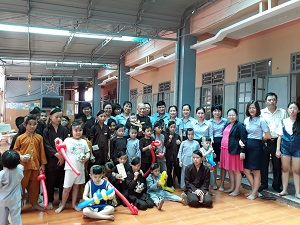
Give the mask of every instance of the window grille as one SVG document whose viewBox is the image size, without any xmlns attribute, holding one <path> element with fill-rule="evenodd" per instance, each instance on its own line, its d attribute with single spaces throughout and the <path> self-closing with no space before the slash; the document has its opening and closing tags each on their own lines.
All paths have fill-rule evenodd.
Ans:
<svg viewBox="0 0 300 225">
<path fill-rule="evenodd" d="M 272 60 L 270 59 L 265 59 L 267 60 L 258 61 L 250 63 L 244 64 L 238 66 L 238 79 L 240 79 L 252 77 L 260 77 L 268 75 L 271 75 Z"/>
<path fill-rule="evenodd" d="M 293 53 L 291 56 L 291 72 L 299 72 L 300 70 L 300 52 L 296 53 Z"/>
<path fill-rule="evenodd" d="M 218 70 L 205 73 L 202 74 L 202 85 L 210 84 L 223 83 L 225 78 L 225 69 L 221 69 L 223 70 Z"/>
<path fill-rule="evenodd" d="M 146 94 L 152 94 L 152 85 L 147 86 L 143 87 L 143 92 L 144 96 Z"/>
<path fill-rule="evenodd" d="M 159 89 L 158 87 L 159 92 L 170 91 L 171 89 L 171 81 L 167 81 L 169 82 L 164 82 L 159 84 Z"/>
</svg>

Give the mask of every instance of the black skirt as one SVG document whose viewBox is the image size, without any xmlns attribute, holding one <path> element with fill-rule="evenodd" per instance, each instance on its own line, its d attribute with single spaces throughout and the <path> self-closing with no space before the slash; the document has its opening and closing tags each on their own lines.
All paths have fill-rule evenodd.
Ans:
<svg viewBox="0 0 300 225">
<path fill-rule="evenodd" d="M 212 145 L 213 148 L 216 155 L 216 158 L 214 158 L 214 162 L 219 162 L 220 160 L 221 145 L 222 137 L 214 137 L 214 141 Z"/>
<path fill-rule="evenodd" d="M 262 140 L 254 139 L 248 139 L 247 142 L 247 146 L 245 154 L 244 167 L 245 169 L 254 170 L 261 170 L 262 166 L 263 152 L 263 144 Z"/>
</svg>

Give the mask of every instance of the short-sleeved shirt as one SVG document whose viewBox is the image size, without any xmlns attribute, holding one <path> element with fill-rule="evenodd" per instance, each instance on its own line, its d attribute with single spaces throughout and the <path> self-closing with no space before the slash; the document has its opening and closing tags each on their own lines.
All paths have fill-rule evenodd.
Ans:
<svg viewBox="0 0 300 225">
<path fill-rule="evenodd" d="M 286 130 L 288 134 L 293 135 L 293 128 L 292 130 L 294 122 L 293 123 L 290 119 L 286 118 L 287 119 L 283 119 L 282 121 L 283 122 L 279 124 L 276 131 L 277 135 L 278 135 L 282 136 L 283 134 L 283 124 L 285 128 L 285 130 Z"/>
<path fill-rule="evenodd" d="M 202 137 L 207 136 L 213 139 L 213 131 L 211 123 L 207 120 L 204 120 L 202 124 L 201 124 L 196 120 L 195 120 L 191 123 L 193 124 L 194 134 L 194 139 L 200 140 L 199 139 Z"/>
<path fill-rule="evenodd" d="M 150 117 L 151 121 L 153 127 L 155 123 L 156 122 L 161 119 L 163 119 L 165 122 L 165 119 L 169 119 L 170 117 L 171 116 L 167 113 L 166 113 L 162 116 L 161 117 L 159 113 L 156 113 L 154 114 Z"/>
<path fill-rule="evenodd" d="M 214 139 L 216 137 L 222 137 L 223 135 L 223 131 L 225 128 L 227 120 L 225 118 L 221 118 L 218 122 L 216 121 L 212 118 L 210 120 L 212 127 L 213 131 L 213 135 Z"/>
<path fill-rule="evenodd" d="M 265 132 L 269 132 L 270 131 L 267 123 L 261 116 L 260 116 L 250 119 L 250 117 L 245 118 L 244 122 L 247 132 L 248 133 L 247 138 L 251 139 L 255 139 L 262 140 L 264 131 Z"/>
<path fill-rule="evenodd" d="M 176 117 L 174 121 L 176 123 L 176 127 L 175 132 L 177 134 L 179 134 L 179 132 L 182 121 L 180 118 Z M 165 129 L 166 129 L 168 128 L 168 124 L 170 120 L 171 122 L 170 118 L 166 118 L 165 120 L 164 118 Z"/>
<path fill-rule="evenodd" d="M 3 206 L 13 205 L 17 204 L 21 201 L 22 195 L 22 193 L 21 182 L 24 176 L 23 174 L 24 168 L 23 166 L 19 164 L 15 169 L 7 169 L 0 171 L 0 205 Z M 4 219 L 3 217 L 2 220 Z"/>
<path fill-rule="evenodd" d="M 80 171 L 84 170 L 85 169 L 84 165 L 85 164 L 78 160 L 80 158 L 84 155 L 85 155 L 90 152 L 87 142 L 85 139 L 78 139 L 78 140 L 71 137 L 65 139 L 64 142 L 66 145 L 66 153 L 72 163 L 73 163 L 74 167 Z M 65 170 L 71 170 L 71 168 L 68 163 L 65 163 Z"/>
<path fill-rule="evenodd" d="M 272 113 L 269 111 L 267 107 L 261 110 L 261 115 L 267 123 L 269 127 L 272 138 L 276 138 L 278 137 L 277 130 L 278 126 L 281 124 L 281 120 L 288 117 L 287 116 L 286 110 L 279 108 L 278 108 Z"/>
<path fill-rule="evenodd" d="M 193 128 L 193 126 L 192 122 L 196 120 L 195 119 L 191 117 L 189 117 L 187 121 L 184 121 L 184 118 L 181 118 L 181 122 L 182 121 L 179 127 L 179 128 L 182 132 L 182 135 L 185 136 L 186 136 L 186 132 L 187 128 Z"/>
</svg>

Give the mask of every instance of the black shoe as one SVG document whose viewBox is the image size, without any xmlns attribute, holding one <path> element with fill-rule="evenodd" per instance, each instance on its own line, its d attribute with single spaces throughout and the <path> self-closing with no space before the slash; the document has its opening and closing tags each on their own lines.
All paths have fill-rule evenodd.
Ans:
<svg viewBox="0 0 300 225">
<path fill-rule="evenodd" d="M 258 190 L 258 192 L 262 192 L 264 189 L 268 189 L 268 186 L 261 185 Z"/>
<path fill-rule="evenodd" d="M 273 190 L 279 193 L 283 191 L 282 190 L 280 187 L 273 187 L 272 185 Z"/>
</svg>

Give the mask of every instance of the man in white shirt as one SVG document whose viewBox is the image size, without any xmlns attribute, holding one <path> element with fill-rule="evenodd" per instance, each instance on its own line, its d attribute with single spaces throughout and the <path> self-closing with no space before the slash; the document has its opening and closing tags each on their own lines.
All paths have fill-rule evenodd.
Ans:
<svg viewBox="0 0 300 225">
<path fill-rule="evenodd" d="M 273 179 L 272 188 L 277 192 L 282 192 L 281 187 L 282 183 L 281 176 L 281 159 L 275 156 L 277 144 L 277 140 L 278 136 L 276 132 L 278 126 L 281 122 L 281 120 L 287 117 L 286 110 L 277 107 L 277 101 L 278 99 L 275 93 L 270 92 L 266 94 L 265 101 L 267 107 L 261 110 L 261 116 L 265 119 L 268 124 L 272 138 L 266 141 L 265 143 L 263 160 L 263 164 L 261 172 L 261 185 L 259 189 L 259 193 L 263 190 L 268 188 L 268 171 L 270 156 L 272 161 L 273 171 Z"/>
</svg>

